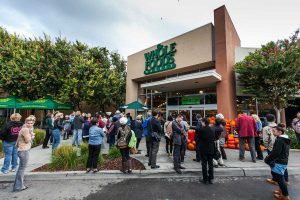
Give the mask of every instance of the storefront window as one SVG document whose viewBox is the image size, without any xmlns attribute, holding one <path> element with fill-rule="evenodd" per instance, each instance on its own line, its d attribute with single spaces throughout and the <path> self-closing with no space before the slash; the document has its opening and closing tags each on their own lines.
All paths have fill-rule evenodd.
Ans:
<svg viewBox="0 0 300 200">
<path fill-rule="evenodd" d="M 216 94 L 206 94 L 205 97 L 205 104 L 217 104 L 217 99 Z"/>
</svg>

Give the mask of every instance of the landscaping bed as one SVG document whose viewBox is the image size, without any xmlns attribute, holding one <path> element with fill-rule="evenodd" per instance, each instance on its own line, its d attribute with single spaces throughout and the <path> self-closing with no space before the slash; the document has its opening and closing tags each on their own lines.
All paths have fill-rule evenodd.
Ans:
<svg viewBox="0 0 300 200">
<path fill-rule="evenodd" d="M 42 166 L 33 170 L 33 172 L 44 172 L 67 171 L 86 171 L 86 164 L 88 156 L 88 144 L 83 143 L 79 149 L 70 145 L 64 145 L 60 146 L 52 156 L 51 163 Z M 98 168 L 100 170 L 120 170 L 122 166 L 122 162 L 121 155 L 118 149 L 114 147 L 110 149 L 107 155 L 106 154 L 102 155 L 102 154 L 99 155 Z M 132 170 L 145 170 L 145 166 L 141 162 L 134 158 L 132 158 Z"/>
</svg>

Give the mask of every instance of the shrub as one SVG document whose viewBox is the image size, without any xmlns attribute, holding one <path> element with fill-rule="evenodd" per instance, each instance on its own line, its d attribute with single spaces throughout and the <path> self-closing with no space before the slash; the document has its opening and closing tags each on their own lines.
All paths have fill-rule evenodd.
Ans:
<svg viewBox="0 0 300 200">
<path fill-rule="evenodd" d="M 53 152 L 51 161 L 50 166 L 52 168 L 56 168 L 66 170 L 73 169 L 77 167 L 78 166 L 78 162 L 77 151 L 70 145 L 61 145 L 60 147 Z"/>
<path fill-rule="evenodd" d="M 46 130 L 38 129 L 34 129 L 35 137 L 33 141 L 33 143 L 32 147 L 34 147 L 38 146 L 42 144 L 45 137 L 46 132 L 44 131 Z"/>
<path fill-rule="evenodd" d="M 108 159 L 115 159 L 121 157 L 121 155 L 120 151 L 117 147 L 113 146 L 113 147 L 109 149 L 107 156 Z"/>
<path fill-rule="evenodd" d="M 68 144 L 66 145 L 62 145 L 57 149 L 53 152 L 52 159 L 51 158 L 50 168 L 52 169 L 65 170 L 70 170 L 85 168 L 88 157 L 88 144 L 83 142 L 80 146 L 81 155 L 79 157 L 77 154 L 78 149 Z M 104 160 L 102 155 L 100 152 L 99 156 L 99 160 L 98 162 L 99 166 L 103 165 L 104 164 Z"/>
<path fill-rule="evenodd" d="M 295 131 L 291 128 L 287 128 L 286 134 L 288 135 L 290 140 L 291 140 L 290 147 L 292 149 L 300 149 L 300 144 L 299 146 Z"/>
</svg>

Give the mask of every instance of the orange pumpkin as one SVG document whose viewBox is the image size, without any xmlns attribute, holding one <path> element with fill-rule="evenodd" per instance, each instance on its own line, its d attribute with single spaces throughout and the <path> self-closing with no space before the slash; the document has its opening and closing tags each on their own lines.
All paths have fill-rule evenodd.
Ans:
<svg viewBox="0 0 300 200">
<path fill-rule="evenodd" d="M 234 138 L 234 142 L 235 144 L 239 144 L 239 139 L 238 138 Z"/>
<path fill-rule="evenodd" d="M 231 121 L 231 126 L 236 126 L 236 121 L 234 120 Z"/>
<path fill-rule="evenodd" d="M 229 147 L 228 146 L 225 142 L 224 147 L 225 148 Z"/>
<path fill-rule="evenodd" d="M 239 143 L 238 145 L 237 143 L 236 148 L 239 149 L 240 147 Z"/>
<path fill-rule="evenodd" d="M 234 140 L 234 135 L 233 134 L 229 134 L 228 136 L 228 140 Z"/>
<path fill-rule="evenodd" d="M 264 147 L 263 145 L 260 145 L 261 151 L 263 152 L 265 148 Z"/>
<path fill-rule="evenodd" d="M 228 144 L 235 144 L 235 141 L 234 140 L 230 140 L 229 139 Z"/>
<path fill-rule="evenodd" d="M 236 146 L 233 144 L 228 144 L 228 148 L 235 149 Z"/>
<path fill-rule="evenodd" d="M 248 152 L 250 149 L 249 144 L 247 142 L 245 145 L 245 148 Z"/>
<path fill-rule="evenodd" d="M 189 143 L 188 146 L 188 150 L 192 150 L 191 151 L 195 150 L 195 145 L 193 143 Z"/>
</svg>

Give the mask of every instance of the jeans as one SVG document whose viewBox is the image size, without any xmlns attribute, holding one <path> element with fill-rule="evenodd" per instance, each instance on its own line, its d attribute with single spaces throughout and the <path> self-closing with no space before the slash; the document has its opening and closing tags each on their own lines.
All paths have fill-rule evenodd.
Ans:
<svg viewBox="0 0 300 200">
<path fill-rule="evenodd" d="M 3 147 L 4 157 L 4 161 L 3 166 L 1 170 L 3 173 L 7 173 L 9 170 L 10 164 L 12 165 L 12 169 L 16 169 L 18 164 L 17 149 L 15 145 L 16 144 L 16 140 L 15 142 L 9 142 L 3 141 Z"/>
<path fill-rule="evenodd" d="M 52 132 L 53 139 L 52 148 L 54 150 L 58 148 L 56 147 L 58 147 L 60 143 L 60 139 L 61 131 L 58 129 L 54 129 Z"/>
<path fill-rule="evenodd" d="M 271 172 L 272 174 L 273 180 L 275 180 L 278 184 L 283 196 L 287 196 L 289 195 L 286 182 L 284 176 L 285 175 L 276 174 L 278 173 Z"/>
<path fill-rule="evenodd" d="M 202 161 L 201 159 L 202 168 L 203 180 L 206 181 L 214 179 L 213 159 L 213 155 L 211 155 L 201 154 L 201 157 Z M 207 171 L 207 165 L 208 167 L 208 174 Z"/>
<path fill-rule="evenodd" d="M 253 161 L 256 161 L 256 156 L 254 140 L 255 140 L 254 137 L 239 137 L 239 143 L 240 147 L 239 152 L 239 157 L 240 159 L 244 159 L 245 151 L 245 142 L 247 139 L 250 144 L 250 149 L 251 157 Z"/>
<path fill-rule="evenodd" d="M 99 155 L 101 148 L 101 144 L 99 145 L 91 145 L 89 144 L 88 160 L 87 161 L 86 168 L 90 168 L 97 169 L 98 159 L 99 159 Z"/>
<path fill-rule="evenodd" d="M 129 152 L 129 147 L 125 147 L 127 148 L 121 148 L 120 151 L 122 158 L 122 162 L 125 162 L 129 160 L 130 159 Z"/>
<path fill-rule="evenodd" d="M 261 159 L 262 160 L 263 159 L 263 155 L 260 147 L 260 137 L 255 137 L 255 149 L 257 153 L 257 158 Z"/>
<path fill-rule="evenodd" d="M 66 129 L 64 132 L 63 137 L 64 140 L 69 139 L 69 134 L 70 136 L 71 130 L 70 129 Z"/>
<path fill-rule="evenodd" d="M 166 142 L 166 152 L 172 154 L 173 150 L 173 140 L 165 136 Z"/>
<path fill-rule="evenodd" d="M 21 189 L 25 188 L 24 181 L 24 176 L 25 170 L 28 164 L 29 156 L 29 151 L 18 151 L 18 153 L 17 153 L 20 160 L 20 164 L 17 172 L 14 184 L 13 190 L 16 191 L 23 190 Z"/>
<path fill-rule="evenodd" d="M 52 129 L 47 128 L 46 130 L 46 134 L 43 142 L 43 148 L 47 147 L 49 140 L 52 134 Z M 53 140 L 52 141 L 53 143 Z"/>
<path fill-rule="evenodd" d="M 149 165 L 150 163 L 151 167 L 155 167 L 156 165 L 157 155 L 159 148 L 159 142 L 156 141 L 154 137 L 151 142 L 151 144 L 149 154 Z"/>
<path fill-rule="evenodd" d="M 81 143 L 82 141 L 82 129 L 74 129 L 73 134 L 72 141 L 72 145 L 76 145 L 74 144 L 76 143 L 78 147 Z"/>
</svg>

